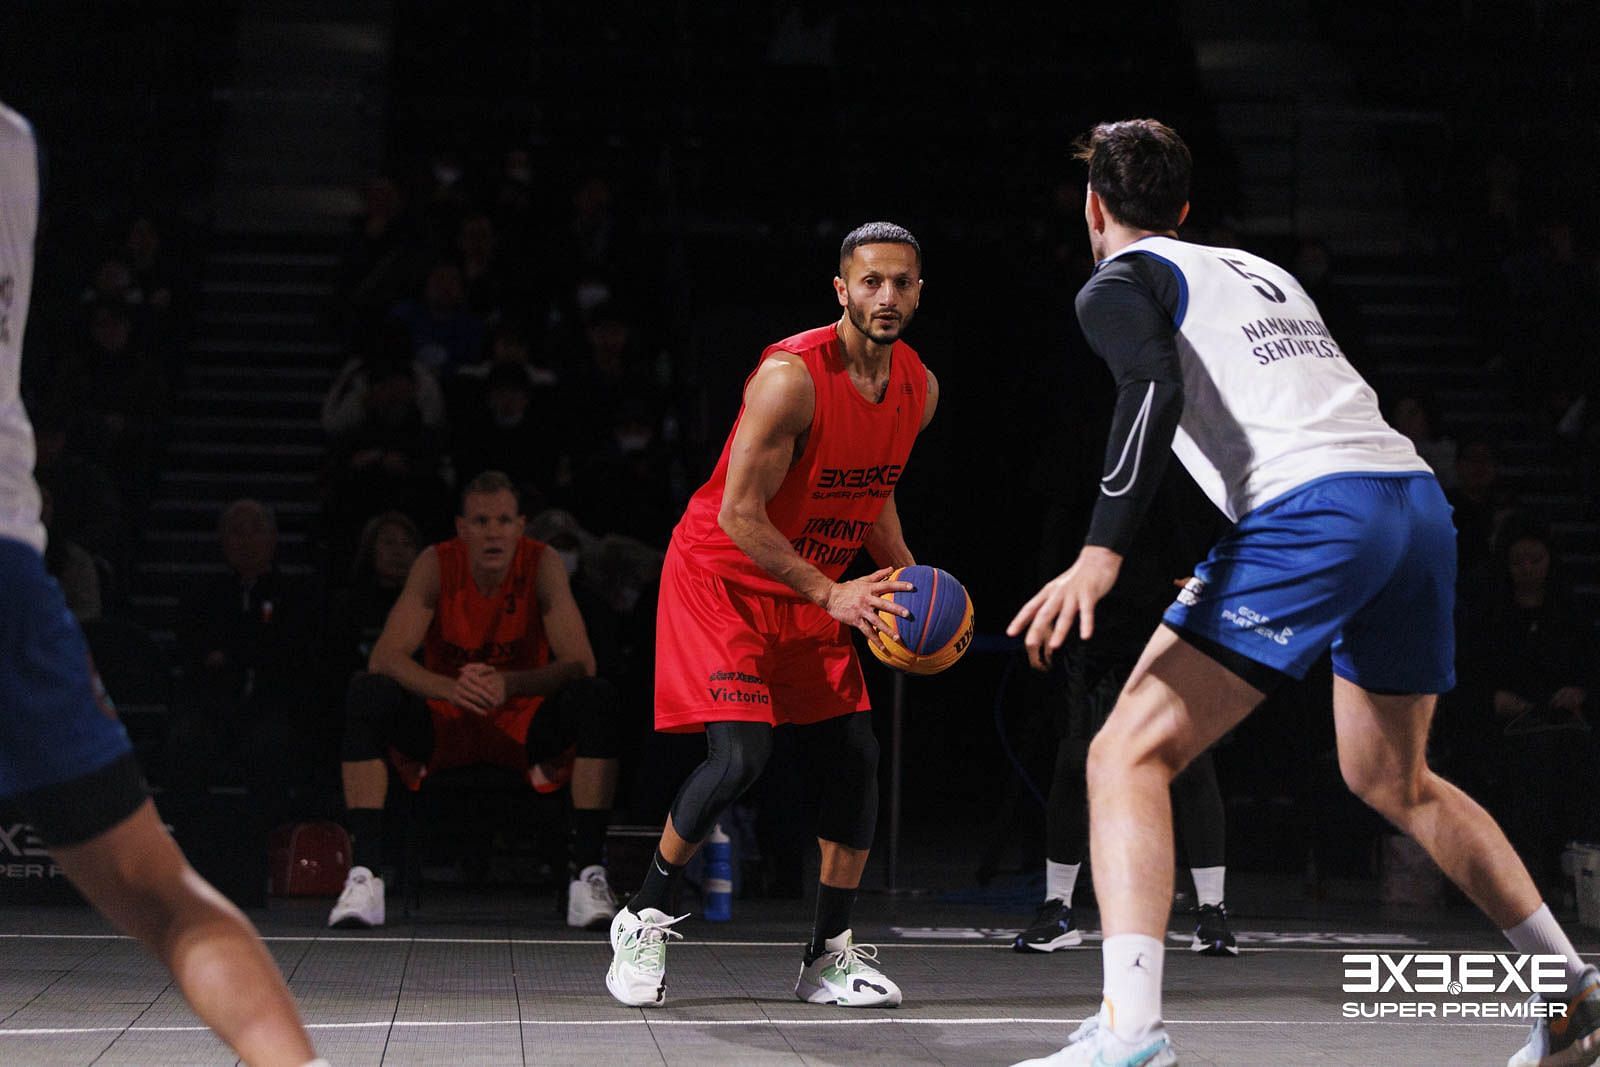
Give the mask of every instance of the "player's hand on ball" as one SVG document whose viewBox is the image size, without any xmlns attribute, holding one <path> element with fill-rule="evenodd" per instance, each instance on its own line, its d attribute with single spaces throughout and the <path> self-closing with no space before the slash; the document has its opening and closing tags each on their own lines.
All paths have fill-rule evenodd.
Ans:
<svg viewBox="0 0 1600 1067">
<path fill-rule="evenodd" d="M 870 644 L 881 652 L 884 648 L 878 637 L 879 632 L 893 636 L 894 632 L 879 618 L 878 611 L 888 612 L 902 618 L 910 617 L 908 609 L 883 598 L 886 593 L 914 590 L 912 583 L 889 579 L 895 568 L 885 567 L 865 576 L 847 582 L 835 583 L 829 592 L 825 608 L 833 618 L 862 632 Z"/>
<path fill-rule="evenodd" d="M 1047 670 L 1053 655 L 1066 640 L 1074 621 L 1078 621 L 1082 637 L 1087 640 L 1093 634 L 1095 605 L 1112 589 L 1120 570 L 1122 555 L 1098 546 L 1085 546 L 1076 562 L 1067 570 L 1048 583 L 1020 609 L 1007 628 L 1008 637 L 1025 634 L 1024 642 L 1032 666 L 1039 671 Z"/>
</svg>

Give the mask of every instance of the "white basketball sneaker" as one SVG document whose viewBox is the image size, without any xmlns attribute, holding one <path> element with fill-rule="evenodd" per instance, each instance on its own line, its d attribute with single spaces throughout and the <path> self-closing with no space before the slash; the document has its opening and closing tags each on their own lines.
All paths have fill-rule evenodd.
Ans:
<svg viewBox="0 0 1600 1067">
<path fill-rule="evenodd" d="M 328 927 L 377 927 L 385 924 L 385 893 L 383 880 L 374 876 L 368 868 L 355 865 L 348 873 L 344 887 L 328 919 Z"/>
<path fill-rule="evenodd" d="M 1158 1024 L 1140 1040 L 1132 1043 L 1122 1042 L 1103 1022 L 1099 1012 L 1083 1021 L 1063 1048 L 1050 1055 L 1017 1063 L 1013 1067 L 1132 1067 L 1171 1067 L 1179 1061 L 1164 1028 Z"/>
<path fill-rule="evenodd" d="M 1538 1017 L 1533 1025 L 1527 1043 L 1508 1060 L 1508 1067 L 1582 1067 L 1600 1059 L 1600 971 L 1591 965 L 1583 973 L 1577 985 L 1577 992 L 1566 999 L 1566 1014 L 1550 1018 Z M 1527 1002 L 1532 1006 L 1544 998 L 1534 993 Z"/>
<path fill-rule="evenodd" d="M 605 868 L 599 865 L 592 865 L 583 869 L 569 885 L 566 923 L 570 927 L 588 929 L 608 924 L 617 913 L 618 904 L 610 889 Z"/>
<path fill-rule="evenodd" d="M 610 940 L 615 953 L 605 980 L 607 988 L 618 1002 L 631 1006 L 659 1006 L 664 1002 L 666 950 L 668 939 L 681 939 L 682 935 L 670 928 L 688 915 L 672 918 L 655 908 L 646 908 L 637 914 L 625 907 L 617 912 L 610 928 Z"/>
<path fill-rule="evenodd" d="M 902 1003 L 902 992 L 898 986 L 873 965 L 877 957 L 877 946 L 853 944 L 852 931 L 847 930 L 825 942 L 823 954 L 802 967 L 795 989 L 796 996 L 805 1002 L 850 1007 L 896 1007 Z"/>
</svg>

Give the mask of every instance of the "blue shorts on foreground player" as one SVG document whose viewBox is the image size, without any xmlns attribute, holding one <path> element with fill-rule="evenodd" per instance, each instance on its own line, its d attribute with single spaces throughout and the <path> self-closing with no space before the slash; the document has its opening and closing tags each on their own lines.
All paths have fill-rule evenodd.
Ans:
<svg viewBox="0 0 1600 1067">
<path fill-rule="evenodd" d="M 1195 635 L 1298 679 L 1331 644 L 1334 672 L 1367 690 L 1380 693 L 1442 693 L 1454 686 L 1453 620 L 1456 543 L 1450 507 L 1431 473 L 1386 475 L 1340 474 L 1315 480 L 1250 512 L 1214 547 L 1163 619 L 1181 633 Z"/>
<path fill-rule="evenodd" d="M 40 554 L 27 544 L 0 538 L 0 587 L 8 591 L 0 601 L 0 732 L 0 799 L 17 807 L 52 846 L 73 845 L 96 836 L 127 817 L 144 802 L 146 795 L 127 735 L 100 686 L 85 641 L 55 581 L 47 574 Z"/>
</svg>

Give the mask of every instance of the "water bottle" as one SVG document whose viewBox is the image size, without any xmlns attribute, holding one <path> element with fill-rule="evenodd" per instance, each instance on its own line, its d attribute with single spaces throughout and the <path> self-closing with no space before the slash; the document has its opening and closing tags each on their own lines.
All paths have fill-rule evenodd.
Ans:
<svg viewBox="0 0 1600 1067">
<path fill-rule="evenodd" d="M 710 921 L 727 921 L 731 919 L 732 901 L 732 878 L 733 872 L 731 839 L 722 829 L 720 824 L 715 825 L 707 840 L 703 880 L 703 917 Z"/>
</svg>

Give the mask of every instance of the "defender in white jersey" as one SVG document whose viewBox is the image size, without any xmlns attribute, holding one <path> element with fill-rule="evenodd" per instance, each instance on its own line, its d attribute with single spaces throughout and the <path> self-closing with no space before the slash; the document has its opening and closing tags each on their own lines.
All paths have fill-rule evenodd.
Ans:
<svg viewBox="0 0 1600 1067">
<path fill-rule="evenodd" d="M 1341 770 L 1350 788 L 1417 842 L 1523 953 L 1554 953 L 1567 959 L 1565 1014 L 1539 1022 L 1509 1065 L 1589 1064 L 1600 1056 L 1600 973 L 1579 958 L 1499 828 L 1480 806 L 1426 767 L 1424 749 L 1437 694 L 1453 687 L 1455 537 L 1444 494 L 1408 440 L 1383 422 L 1374 393 L 1349 364 L 1301 286 L 1285 270 L 1248 252 L 1181 243 L 1174 236 L 1188 210 L 1190 153 L 1176 133 L 1152 119 L 1098 125 L 1077 147 L 1090 168 L 1085 215 L 1097 270 L 1075 301 L 1085 336 L 1116 377 L 1118 397 L 1098 500 L 1079 559 L 1022 607 L 1007 632 L 1023 635 L 1033 664 L 1043 669 L 1077 622 L 1085 640 L 1093 635 L 1095 605 L 1110 589 L 1172 453 L 1236 526 L 1221 539 L 1167 612 L 1089 750 L 1090 836 L 1104 937 L 1102 1004 L 1059 1052 L 1028 1064 L 1124 1064 L 1154 1067 L 1178 1062 L 1160 1013 L 1161 971 L 1173 872 L 1172 817 L 1167 787 L 1178 771 L 1243 719 L 1284 676 L 1300 677 L 1322 652 L 1332 648 L 1335 714 Z"/>
<path fill-rule="evenodd" d="M 0 103 L 0 591 L 0 802 L 18 811 L 49 845 L 53 859 L 87 899 L 120 928 L 141 940 L 169 968 L 196 1013 L 249 1064 L 274 1066 L 319 1064 L 277 967 L 246 917 L 190 868 L 149 801 L 127 737 L 97 680 L 86 645 L 56 583 L 44 570 L 40 497 L 32 477 L 35 443 L 19 394 L 21 348 L 29 304 L 39 203 L 38 154 L 32 128 L 22 117 Z"/>
</svg>

